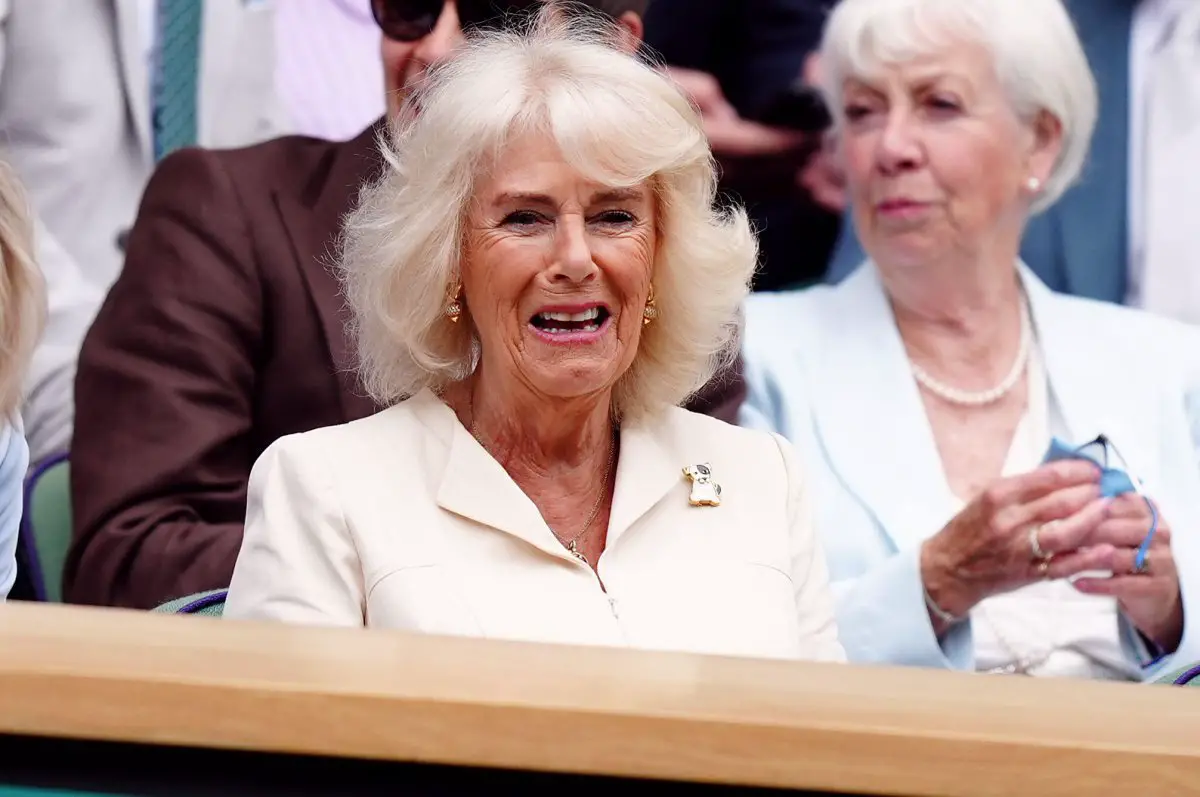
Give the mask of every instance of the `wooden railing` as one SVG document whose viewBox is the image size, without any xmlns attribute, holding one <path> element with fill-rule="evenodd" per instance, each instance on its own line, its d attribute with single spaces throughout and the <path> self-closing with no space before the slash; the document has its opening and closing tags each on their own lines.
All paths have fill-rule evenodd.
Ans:
<svg viewBox="0 0 1200 797">
<path fill-rule="evenodd" d="M 420 762 L 523 770 L 891 795 L 1163 795 L 1200 793 L 1200 690 L 965 675 L 929 671 L 760 661 L 325 629 L 309 629 L 100 609 L 10 603 L 0 607 L 0 734 Z"/>
</svg>

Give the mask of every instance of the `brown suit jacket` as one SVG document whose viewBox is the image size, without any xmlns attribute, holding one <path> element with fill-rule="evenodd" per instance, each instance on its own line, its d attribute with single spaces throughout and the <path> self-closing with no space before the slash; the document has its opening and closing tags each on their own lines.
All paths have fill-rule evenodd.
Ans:
<svg viewBox="0 0 1200 797">
<path fill-rule="evenodd" d="M 76 422 L 71 458 L 74 538 L 65 569 L 65 596 L 71 602 L 150 608 L 175 597 L 228 585 L 241 543 L 249 472 L 258 455 L 278 437 L 365 417 L 377 409 L 357 384 L 351 347 L 344 331 L 347 315 L 332 268 L 341 220 L 381 162 L 374 143 L 379 123 L 347 143 L 291 136 L 233 151 L 183 150 L 163 160 L 149 184 L 129 240 L 125 265 L 83 344 L 76 383 Z M 739 372 L 718 377 L 690 406 L 732 421 L 746 391 Z"/>
</svg>

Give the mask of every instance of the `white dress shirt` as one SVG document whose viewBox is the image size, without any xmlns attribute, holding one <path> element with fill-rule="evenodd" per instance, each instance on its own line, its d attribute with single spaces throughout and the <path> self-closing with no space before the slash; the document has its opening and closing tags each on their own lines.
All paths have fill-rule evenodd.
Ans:
<svg viewBox="0 0 1200 797">
<path fill-rule="evenodd" d="M 291 0 L 276 4 L 277 87 L 296 133 L 332 140 L 347 140 L 357 135 L 382 116 L 385 110 L 384 72 L 380 54 L 381 34 L 373 18 L 369 0 Z"/>
<path fill-rule="evenodd" d="M 755 657 L 842 660 L 826 566 L 811 518 L 808 480 L 786 440 L 678 409 L 623 424 L 606 545 L 594 571 L 565 550 L 534 504 L 438 397 L 427 391 L 369 418 L 281 439 L 266 450 L 251 474 L 245 534 L 225 606 L 225 616 L 566 644 L 614 646 Z M 707 462 L 722 489 L 719 506 L 692 506 L 684 467 Z"/>
<path fill-rule="evenodd" d="M 1147 206 L 1147 192 L 1152 189 L 1146 178 L 1147 127 L 1149 82 L 1153 61 L 1167 38 L 1179 13 L 1198 0 L 1141 0 L 1135 9 L 1130 44 L 1130 93 L 1128 187 L 1129 278 L 1126 303 L 1132 306 L 1143 307 L 1141 287 L 1146 266 Z M 1196 179 L 1200 182 L 1200 126 L 1196 131 L 1195 158 L 1179 162 L 1180 168 L 1191 168 L 1195 173 Z M 1200 231 L 1196 237 L 1196 250 L 1200 254 Z M 1163 198 L 1163 204 L 1170 203 L 1171 197 Z M 1200 267 L 1199 259 L 1193 267 Z M 1200 82 L 1200 73 L 1195 79 Z"/>
</svg>

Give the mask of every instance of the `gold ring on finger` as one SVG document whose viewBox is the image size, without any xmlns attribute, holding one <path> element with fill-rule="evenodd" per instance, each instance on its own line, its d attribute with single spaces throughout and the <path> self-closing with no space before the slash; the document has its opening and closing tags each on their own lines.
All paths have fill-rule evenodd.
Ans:
<svg viewBox="0 0 1200 797">
<path fill-rule="evenodd" d="M 1044 528 L 1051 528 L 1057 522 L 1053 521 L 1044 525 L 1034 525 L 1029 528 L 1028 537 L 1033 560 L 1046 561 L 1052 558 L 1052 554 L 1045 551 L 1041 546 L 1039 537 L 1040 531 Z"/>
<path fill-rule="evenodd" d="M 1038 560 L 1037 570 L 1038 576 L 1043 579 L 1048 578 L 1048 573 L 1052 557 L 1046 557 Z"/>
</svg>

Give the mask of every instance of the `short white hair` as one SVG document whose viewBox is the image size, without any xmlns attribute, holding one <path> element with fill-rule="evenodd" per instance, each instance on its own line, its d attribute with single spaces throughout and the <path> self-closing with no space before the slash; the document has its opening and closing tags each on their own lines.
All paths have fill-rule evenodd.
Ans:
<svg viewBox="0 0 1200 797">
<path fill-rule="evenodd" d="M 884 65 L 902 63 L 933 53 L 957 41 L 975 42 L 987 48 L 1014 112 L 1031 125 L 1042 111 L 1054 116 L 1063 127 L 1062 153 L 1032 209 L 1037 213 L 1053 204 L 1078 178 L 1085 164 L 1098 111 L 1097 86 L 1070 16 L 1060 0 L 841 0 L 829 17 L 821 47 L 824 92 L 839 126 L 843 120 L 842 90 L 846 80 L 853 77 L 868 78 Z"/>
<path fill-rule="evenodd" d="M 386 165 L 381 179 L 366 187 L 344 227 L 341 271 L 363 383 L 374 400 L 387 405 L 427 387 L 437 390 L 472 373 L 479 343 L 469 322 L 470 297 L 461 323 L 451 323 L 444 310 L 459 280 L 465 222 L 477 184 L 509 142 L 525 133 L 547 134 L 570 165 L 588 179 L 616 188 L 648 183 L 656 197 L 658 242 L 652 278 L 659 317 L 643 330 L 634 362 L 615 387 L 614 411 L 626 416 L 682 403 L 731 357 L 739 307 L 748 292 L 757 257 L 757 242 L 743 209 L 716 209 L 717 174 L 698 114 L 678 88 L 654 66 L 617 50 L 618 29 L 599 20 L 570 20 L 547 10 L 523 33 L 494 33 L 469 41 L 455 57 L 435 68 L 413 98 L 420 112 L 403 114 L 381 145 Z"/>
</svg>

